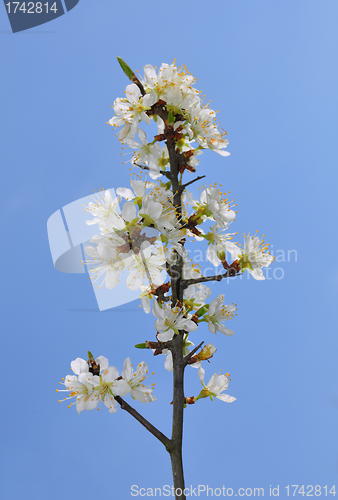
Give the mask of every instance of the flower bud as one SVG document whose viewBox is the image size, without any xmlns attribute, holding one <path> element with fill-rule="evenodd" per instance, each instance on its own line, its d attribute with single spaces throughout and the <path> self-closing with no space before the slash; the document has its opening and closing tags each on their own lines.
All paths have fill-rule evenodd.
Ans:
<svg viewBox="0 0 338 500">
<path fill-rule="evenodd" d="M 208 342 L 198 354 L 194 356 L 189 360 L 189 364 L 193 364 L 197 362 L 210 359 L 214 355 L 217 350 L 217 349 L 213 344 L 209 343 Z"/>
</svg>

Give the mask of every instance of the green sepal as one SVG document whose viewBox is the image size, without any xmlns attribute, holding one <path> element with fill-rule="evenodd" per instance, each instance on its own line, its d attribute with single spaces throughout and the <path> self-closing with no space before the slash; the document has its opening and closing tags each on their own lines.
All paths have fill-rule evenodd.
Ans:
<svg viewBox="0 0 338 500">
<path fill-rule="evenodd" d="M 136 197 L 133 202 L 135 202 L 133 203 L 139 207 L 139 210 L 142 206 L 142 197 Z"/>
<path fill-rule="evenodd" d="M 239 265 L 242 272 L 243 272 L 247 269 L 254 271 L 254 270 L 248 259 L 247 254 L 243 253 L 239 260 Z"/>
<path fill-rule="evenodd" d="M 165 156 L 161 156 L 158 161 L 158 165 L 163 168 L 164 167 L 169 163 L 169 159 L 164 157 Z M 164 169 L 165 171 L 165 168 Z"/>
<path fill-rule="evenodd" d="M 136 227 L 137 227 L 138 217 L 137 217 L 130 221 L 131 222 L 125 221 L 127 231 L 132 235 Z"/>
<path fill-rule="evenodd" d="M 176 145 L 180 151 L 181 153 L 183 148 L 183 147 L 188 145 L 186 143 L 186 142 L 184 138 L 181 139 L 176 142 Z"/>
<path fill-rule="evenodd" d="M 133 347 L 140 349 L 147 349 L 147 347 L 145 343 L 140 343 L 142 344 L 137 344 Z"/>
<path fill-rule="evenodd" d="M 143 220 L 142 225 L 145 227 L 149 226 L 154 225 L 154 221 L 152 220 L 148 214 L 144 214 L 140 213 L 138 214 L 143 217 Z"/>
<path fill-rule="evenodd" d="M 169 110 L 168 117 L 168 121 L 169 123 L 173 123 L 175 120 L 173 113 L 170 111 Z"/>
<path fill-rule="evenodd" d="M 210 397 L 210 398 L 213 402 L 213 397 L 217 397 L 216 396 L 215 394 L 211 392 L 205 387 L 205 388 L 201 390 L 200 394 L 195 398 L 197 402 L 198 398 L 199 399 Z"/>
<path fill-rule="evenodd" d="M 212 211 L 205 206 L 202 211 L 202 214 L 208 217 L 211 217 L 212 215 Z"/>
<path fill-rule="evenodd" d="M 160 182 L 160 186 L 167 189 L 168 190 L 170 189 L 171 185 L 171 181 L 169 180 L 168 182 L 164 183 L 161 181 Z"/>
<path fill-rule="evenodd" d="M 206 304 L 201 307 L 201 308 L 196 311 L 195 315 L 199 317 L 203 316 L 208 310 L 209 308 L 209 304 Z"/>
<path fill-rule="evenodd" d="M 123 71 L 129 79 L 133 81 L 133 79 L 135 76 L 134 72 L 131 69 L 123 59 L 119 57 L 117 57 L 117 59 Z"/>
<path fill-rule="evenodd" d="M 188 300 L 185 299 L 184 302 L 185 308 L 187 312 L 189 312 L 193 310 L 194 308 L 194 299 Z"/>
<path fill-rule="evenodd" d="M 205 390 L 207 389 L 202 389 L 200 393 L 195 399 L 196 401 L 203 398 L 209 397 L 209 391 Z"/>
<path fill-rule="evenodd" d="M 203 235 L 206 240 L 208 241 L 208 245 L 214 242 L 215 239 L 215 235 L 212 233 L 208 233 L 204 235 Z"/>
</svg>

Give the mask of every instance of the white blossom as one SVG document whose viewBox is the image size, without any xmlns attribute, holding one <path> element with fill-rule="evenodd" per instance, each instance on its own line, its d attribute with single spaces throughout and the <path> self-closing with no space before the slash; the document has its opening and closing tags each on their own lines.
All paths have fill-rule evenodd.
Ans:
<svg viewBox="0 0 338 500">
<path fill-rule="evenodd" d="M 190 139 L 195 139 L 202 148 L 209 148 L 214 151 L 223 156 L 227 156 L 231 153 L 222 150 L 227 147 L 229 141 L 223 137 L 228 134 L 225 132 L 219 132 L 215 122 L 216 122 L 216 115 L 215 111 L 206 106 L 207 107 L 201 107 L 199 102 L 196 101 L 189 111 L 188 123 L 186 127 Z"/>
<path fill-rule="evenodd" d="M 213 265 L 217 267 L 221 262 L 221 260 L 218 256 L 225 252 L 229 252 L 231 256 L 235 255 L 236 256 L 240 250 L 235 243 L 232 242 L 233 237 L 234 233 L 224 233 L 223 231 L 228 228 L 228 224 L 224 229 L 217 223 L 210 228 L 210 232 L 207 233 L 205 237 L 208 241 L 209 244 L 207 252 L 207 258 Z M 225 260 L 225 255 L 224 257 L 222 260 Z"/>
<path fill-rule="evenodd" d="M 202 191 L 200 197 L 200 201 L 201 205 L 205 207 L 207 211 L 211 211 L 210 215 L 206 214 L 208 218 L 214 219 L 221 227 L 225 227 L 227 223 L 235 219 L 235 212 L 231 208 L 227 200 L 222 197 L 222 193 L 218 188 L 214 187 L 208 187 Z"/>
<path fill-rule="evenodd" d="M 184 71 L 178 71 L 177 67 L 173 64 L 163 63 L 160 68 L 158 74 L 152 65 L 146 65 L 144 68 L 144 78 L 142 82 L 144 86 L 147 90 L 152 89 L 156 91 L 159 98 L 165 98 L 169 91 L 178 88 L 182 90 L 186 93 L 190 93 L 194 95 L 198 94 L 197 90 L 191 87 L 195 80 L 193 76 Z"/>
<path fill-rule="evenodd" d="M 162 248 L 151 246 L 149 242 L 145 241 L 141 245 L 139 254 L 133 254 L 130 273 L 127 279 L 127 284 L 128 288 L 135 290 L 139 289 L 143 284 L 143 280 L 147 279 L 148 284 L 159 286 L 165 282 L 161 272 L 164 271 L 165 257 Z"/>
<path fill-rule="evenodd" d="M 198 371 L 198 375 L 204 388 L 196 399 L 196 400 L 201 398 L 210 397 L 211 401 L 215 397 L 225 402 L 231 403 L 237 399 L 226 394 L 220 394 L 224 391 L 228 389 L 229 378 L 228 374 L 224 375 L 223 374 L 217 375 L 215 372 L 212 376 L 207 385 L 205 385 L 204 381 L 205 371 L 201 366 Z"/>
<path fill-rule="evenodd" d="M 118 214 L 119 210 L 119 204 L 122 199 L 118 196 L 113 198 L 109 189 L 102 194 L 102 196 L 98 195 L 96 202 L 90 202 L 86 208 L 85 206 L 86 211 L 91 213 L 94 217 L 94 219 L 85 221 L 88 225 L 99 224 L 100 231 L 108 227 L 110 230 L 115 229 L 120 229 L 120 230 L 125 228 L 125 224 L 122 217 Z"/>
<path fill-rule="evenodd" d="M 208 322 L 208 328 L 212 333 L 216 334 L 216 331 L 219 331 L 224 334 L 230 336 L 236 332 L 225 327 L 221 322 L 223 322 L 234 317 L 236 309 L 236 307 L 232 305 L 223 305 L 224 299 L 224 295 L 220 294 L 211 302 L 209 308 L 208 313 L 204 316 L 203 320 Z"/>
<path fill-rule="evenodd" d="M 132 164 L 138 165 L 143 163 L 147 165 L 149 169 L 149 174 L 152 179 L 155 179 L 162 175 L 161 171 L 163 166 L 169 161 L 168 157 L 168 153 L 167 146 L 163 147 L 157 142 L 154 144 L 148 144 L 146 134 L 143 129 L 138 129 L 138 136 L 141 142 L 142 143 L 138 143 L 135 139 L 128 139 L 124 142 L 130 147 L 134 149 L 134 154 L 131 160 Z"/>
<path fill-rule="evenodd" d="M 114 112 L 117 114 L 108 122 L 112 125 L 118 127 L 123 125 L 119 135 L 120 140 L 124 142 L 128 139 L 133 139 L 138 130 L 139 122 L 142 120 L 149 124 L 151 120 L 149 116 L 145 113 L 158 100 L 156 92 L 152 91 L 144 96 L 142 96 L 139 87 L 133 83 L 126 87 L 125 93 L 127 97 L 116 99 L 114 103 Z"/>
<path fill-rule="evenodd" d="M 245 239 L 243 251 L 239 249 L 240 252 L 238 256 L 239 258 L 239 264 L 243 272 L 246 270 L 257 280 L 265 280 L 262 268 L 269 266 L 274 259 L 268 251 L 268 244 L 265 243 L 263 239 L 262 242 L 257 236 L 253 236 L 247 235 Z M 266 251 L 268 253 L 263 253 Z"/>
<path fill-rule="evenodd" d="M 138 200 L 142 200 L 142 198 L 148 188 L 152 188 L 157 186 L 155 183 L 139 180 L 132 179 L 130 183 L 132 190 L 128 188 L 120 187 L 116 190 L 117 194 L 122 197 L 129 201 L 133 200 L 138 203 Z"/>
<path fill-rule="evenodd" d="M 132 398 L 144 403 L 156 401 L 156 398 L 152 395 L 153 386 L 144 386 L 143 381 L 145 380 L 148 369 L 147 364 L 143 361 L 140 363 L 138 365 L 135 372 L 134 372 L 129 356 L 124 362 L 124 369 L 122 373 L 123 378 L 128 384 L 130 388 L 130 393 Z"/>
<path fill-rule="evenodd" d="M 118 372 L 116 368 L 109 365 L 107 358 L 101 356 L 96 358 L 95 362 L 100 374 L 98 375 L 91 372 L 88 364 L 85 360 L 78 358 L 71 363 L 71 367 L 75 375 L 67 375 L 63 384 L 67 388 L 63 390 L 57 390 L 57 392 L 68 392 L 71 394 L 65 400 L 76 398 L 75 402 L 78 413 L 80 413 L 84 410 L 91 410 L 97 407 L 97 405 L 103 401 L 104 405 L 109 408 L 109 413 L 114 413 L 117 409 L 117 403 L 114 397 L 118 395 L 123 396 L 130 392 L 131 388 L 125 380 L 117 380 L 118 376 Z M 71 406 L 75 403 L 72 403 L 68 406 Z"/>
<path fill-rule="evenodd" d="M 158 333 L 157 338 L 162 342 L 168 341 L 172 338 L 175 333 L 178 333 L 178 330 L 184 330 L 190 332 L 194 331 L 198 328 L 197 324 L 188 318 L 185 317 L 182 311 L 176 308 L 172 310 L 171 304 L 167 303 L 163 304 L 163 307 L 161 308 L 156 300 L 154 300 L 152 312 L 157 319 L 155 322 L 155 329 Z"/>
<path fill-rule="evenodd" d="M 119 253 L 115 251 L 108 257 L 101 257 L 97 248 L 88 246 L 84 248 L 87 254 L 95 258 L 91 261 L 89 260 L 85 262 L 93 267 L 89 271 L 92 282 L 97 281 L 101 276 L 105 275 L 103 282 L 108 289 L 112 289 L 116 287 L 119 281 L 120 274 L 133 264 L 133 257 L 132 252 L 126 253 Z"/>
</svg>

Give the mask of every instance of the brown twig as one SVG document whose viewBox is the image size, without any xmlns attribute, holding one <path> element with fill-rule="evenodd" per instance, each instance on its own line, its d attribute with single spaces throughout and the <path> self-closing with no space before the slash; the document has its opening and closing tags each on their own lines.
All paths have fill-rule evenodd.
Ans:
<svg viewBox="0 0 338 500">
<path fill-rule="evenodd" d="M 208 277 L 203 276 L 199 278 L 183 280 L 181 282 L 181 286 L 183 290 L 187 288 L 190 285 L 195 284 L 212 281 L 221 281 L 222 279 L 241 275 L 241 273 L 239 273 L 233 274 L 232 268 L 231 267 L 225 272 L 227 273 L 212 276 Z"/>
<path fill-rule="evenodd" d="M 203 176 L 199 176 L 196 178 L 187 183 L 180 186 L 180 190 L 182 191 L 188 186 L 193 183 L 198 181 L 199 180 L 204 179 L 202 178 L 206 177 L 204 174 Z"/>
<path fill-rule="evenodd" d="M 131 415 L 164 445 L 168 452 L 170 453 L 171 447 L 171 440 L 168 438 L 160 431 L 147 420 L 132 407 L 119 396 L 114 396 L 115 400 L 119 403 L 122 409 L 126 411 Z"/>
<path fill-rule="evenodd" d="M 189 361 L 197 351 L 204 343 L 204 341 L 202 341 L 199 345 L 192 350 L 189 354 L 185 356 L 183 360 L 186 366 L 189 362 Z"/>
<path fill-rule="evenodd" d="M 150 171 L 149 167 L 148 167 L 145 165 L 140 165 L 135 162 L 135 163 L 132 164 L 144 170 Z M 170 180 L 171 180 L 171 177 L 170 172 L 168 172 L 160 170 L 160 173 L 165 176 Z"/>
</svg>

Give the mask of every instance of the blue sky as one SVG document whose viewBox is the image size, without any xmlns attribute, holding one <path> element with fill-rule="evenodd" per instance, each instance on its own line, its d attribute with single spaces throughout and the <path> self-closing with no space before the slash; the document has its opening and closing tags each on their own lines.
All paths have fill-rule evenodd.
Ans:
<svg viewBox="0 0 338 500">
<path fill-rule="evenodd" d="M 232 374 L 228 392 L 238 399 L 231 405 L 203 400 L 185 410 L 184 456 L 187 485 L 205 484 L 214 487 L 248 488 L 263 487 L 268 497 L 269 486 L 280 486 L 280 498 L 285 498 L 287 484 L 333 486 L 338 474 L 337 431 L 338 403 L 337 374 L 337 303 L 338 269 L 335 259 L 337 244 L 337 154 L 334 146 L 337 134 L 337 94 L 338 6 L 336 0 L 230 1 L 172 1 L 169 5 L 147 0 L 142 3 L 81 0 L 71 12 L 33 30 L 12 35 L 4 7 L 0 12 L 1 77 L 1 157 L 4 205 L 3 230 L 2 364 L 3 370 L 1 426 L 3 451 L 1 455 L 1 499 L 71 499 L 94 494 L 112 498 L 129 498 L 131 485 L 154 488 L 172 483 L 169 458 L 156 440 L 120 409 L 114 416 L 103 410 L 80 413 L 57 402 L 57 384 L 69 371 L 70 361 L 91 351 L 104 356 L 121 371 L 126 355 L 136 364 L 144 358 L 155 375 L 157 403 L 134 406 L 165 433 L 171 433 L 171 375 L 163 369 L 164 359 L 133 348 L 136 343 L 152 338 L 154 319 L 140 311 L 137 301 L 100 313 L 87 276 L 61 273 L 53 268 L 45 225 L 52 212 L 100 188 L 127 186 L 129 170 L 122 166 L 120 143 L 106 123 L 113 115 L 111 105 L 128 84 L 115 59 L 118 54 L 134 69 L 178 59 L 198 78 L 197 87 L 206 93 L 228 134 L 230 157 L 223 158 L 208 151 L 202 156 L 198 174 L 207 173 L 207 183 L 221 182 L 237 201 L 238 216 L 234 228 L 240 233 L 259 230 L 273 246 L 276 257 L 269 279 L 262 283 L 245 278 L 213 285 L 213 297 L 224 291 L 227 303 L 238 303 L 238 317 L 230 324 L 237 334 L 228 338 L 219 333 L 216 338 L 204 326 L 193 340 L 212 342 L 219 348 L 211 364 L 206 367 L 206 379 L 221 368 Z M 187 372 L 186 395 L 196 394 L 201 387 L 195 370 Z"/>
</svg>

